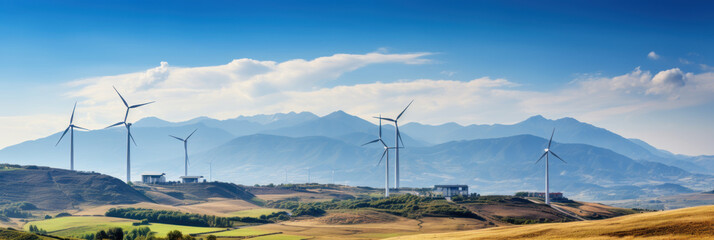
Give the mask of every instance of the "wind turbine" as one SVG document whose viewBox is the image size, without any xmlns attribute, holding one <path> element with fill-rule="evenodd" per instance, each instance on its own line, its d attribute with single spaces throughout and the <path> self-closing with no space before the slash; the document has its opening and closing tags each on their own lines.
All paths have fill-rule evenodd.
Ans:
<svg viewBox="0 0 714 240">
<path fill-rule="evenodd" d="M 188 176 L 187 171 L 187 167 L 189 163 L 187 151 L 187 140 L 195 133 L 197 129 L 196 128 L 189 136 L 184 139 L 172 135 L 168 135 L 184 143 L 185 155 L 185 175 L 183 176 Z"/>
<path fill-rule="evenodd" d="M 560 160 L 565 163 L 567 163 L 554 152 L 550 149 L 554 132 L 555 129 L 553 129 L 547 148 L 544 149 L 545 152 L 541 156 L 536 163 L 536 164 L 545 157 L 546 161 L 545 162 L 545 169 L 546 167 L 545 176 L 545 203 L 549 205 L 550 204 L 549 189 L 549 155 L 552 155 L 551 154 Z"/>
<path fill-rule="evenodd" d="M 75 102 L 71 116 L 70 120 L 69 125 L 63 133 L 58 141 L 55 146 L 56 147 L 61 141 L 68 131 L 70 132 L 70 170 L 74 170 L 74 150 L 73 141 L 74 137 L 73 136 L 74 128 L 82 129 L 84 130 L 88 130 L 88 129 L 77 126 L 73 124 L 73 120 L 76 107 L 77 103 Z"/>
<path fill-rule="evenodd" d="M 387 118 L 382 118 L 380 115 L 379 119 L 381 119 L 393 122 L 395 126 L 395 181 L 395 188 L 398 192 L 399 188 L 400 177 L 399 166 L 399 147 L 400 149 L 399 144 L 401 141 L 402 145 L 404 145 L 398 126 L 398 121 L 399 119 L 413 102 L 413 99 L 395 119 Z"/>
<path fill-rule="evenodd" d="M 389 197 L 389 155 L 388 153 L 389 149 L 394 149 L 394 147 L 388 147 L 384 141 L 382 139 L 382 130 L 381 125 L 382 127 L 381 121 L 382 119 L 380 114 L 379 121 L 379 138 L 366 143 L 361 146 L 363 146 L 374 143 L 379 142 L 383 145 L 384 150 L 379 162 L 378 162 L 377 166 L 379 166 L 386 155 L 385 170 L 385 197 Z"/>
<path fill-rule="evenodd" d="M 127 131 L 127 183 L 131 183 L 130 172 L 130 141 L 133 141 L 136 146 L 136 142 L 131 134 L 130 128 L 132 124 L 131 123 L 127 123 L 128 114 L 130 109 L 136 108 L 155 102 L 153 101 L 149 102 L 130 106 L 123 97 L 118 91 L 115 87 L 113 87 L 121 99 L 126 108 L 126 111 L 124 119 L 122 122 L 119 122 L 109 126 L 106 128 L 109 128 L 123 124 L 126 127 Z"/>
</svg>

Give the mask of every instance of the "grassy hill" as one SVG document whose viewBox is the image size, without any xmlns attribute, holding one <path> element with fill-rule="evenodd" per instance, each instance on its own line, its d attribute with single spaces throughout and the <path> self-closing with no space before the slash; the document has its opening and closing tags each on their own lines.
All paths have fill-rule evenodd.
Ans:
<svg viewBox="0 0 714 240">
<path fill-rule="evenodd" d="M 4 228 L 0 228 L 0 240 L 51 240 L 62 239 L 64 238 L 45 236 L 39 235 L 32 233 L 20 231 L 12 229 Z"/>
<path fill-rule="evenodd" d="M 563 223 L 500 227 L 487 229 L 446 233 L 413 235 L 400 237 L 399 239 L 535 239 L 612 239 L 635 238 L 672 239 L 710 239 L 714 234 L 714 206 L 702 206 L 668 211 L 637 214 L 601 220 Z"/>
<path fill-rule="evenodd" d="M 205 201 L 210 198 L 239 199 L 249 201 L 255 201 L 255 195 L 251 194 L 245 187 L 231 183 L 217 182 L 208 182 L 204 183 L 172 184 L 137 185 L 135 188 L 150 197 L 157 202 L 172 205 L 177 205 L 175 203 L 198 202 Z"/>
<path fill-rule="evenodd" d="M 121 204 L 153 201 L 122 181 L 113 177 L 97 173 L 81 172 L 46 167 L 13 165 L 1 164 L 0 169 L 0 204 L 16 202 L 30 202 L 39 208 L 48 210 L 65 209 L 73 209 L 81 205 L 94 205 Z"/>
</svg>

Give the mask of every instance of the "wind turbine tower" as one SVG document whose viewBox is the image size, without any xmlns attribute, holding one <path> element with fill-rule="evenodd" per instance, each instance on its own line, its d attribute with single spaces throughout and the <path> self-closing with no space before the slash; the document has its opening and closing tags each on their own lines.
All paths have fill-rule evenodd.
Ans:
<svg viewBox="0 0 714 240">
<path fill-rule="evenodd" d="M 554 132 L 555 129 L 553 129 L 547 148 L 544 149 L 545 152 L 541 156 L 536 163 L 536 164 L 545 157 L 545 202 L 548 206 L 550 204 L 549 187 L 549 155 L 552 155 L 551 154 L 560 160 L 565 163 L 567 163 L 554 152 L 550 149 Z"/>
<path fill-rule="evenodd" d="M 84 130 L 88 130 L 88 129 L 77 126 L 73 124 L 73 120 L 76 107 L 77 103 L 75 103 L 71 116 L 70 120 L 69 125 L 63 133 L 58 141 L 55 146 L 56 147 L 61 141 L 68 131 L 70 132 L 70 170 L 74 170 L 74 148 L 73 141 L 74 137 L 73 136 L 74 128 L 82 129 Z"/>
<path fill-rule="evenodd" d="M 190 137 L 195 133 L 197 129 L 196 129 L 184 139 L 172 135 L 168 135 L 178 140 L 183 142 L 185 153 L 185 172 L 184 176 L 188 176 L 187 169 L 187 168 L 189 164 L 189 160 L 187 150 L 187 142 Z"/>
<path fill-rule="evenodd" d="M 131 182 L 130 167 L 131 166 L 130 161 L 130 142 L 134 142 L 136 147 L 136 143 L 131 133 L 130 128 L 132 124 L 127 122 L 128 115 L 130 109 L 137 108 L 154 102 L 154 101 L 130 106 L 127 102 L 114 86 L 114 89 L 121 99 L 126 108 L 125 116 L 123 121 L 114 124 L 107 127 L 109 128 L 123 124 L 127 130 L 127 178 L 126 182 L 129 183 Z"/>
<path fill-rule="evenodd" d="M 378 118 L 381 119 L 389 121 L 394 123 L 395 127 L 395 148 L 394 146 L 395 152 L 395 188 L 398 192 L 400 185 L 400 181 L 399 154 L 399 150 L 401 147 L 399 145 L 400 142 L 404 145 L 398 126 L 398 121 L 400 118 L 408 108 L 413 102 L 413 99 L 395 119 L 388 118 L 384 118 L 380 117 Z"/>
</svg>

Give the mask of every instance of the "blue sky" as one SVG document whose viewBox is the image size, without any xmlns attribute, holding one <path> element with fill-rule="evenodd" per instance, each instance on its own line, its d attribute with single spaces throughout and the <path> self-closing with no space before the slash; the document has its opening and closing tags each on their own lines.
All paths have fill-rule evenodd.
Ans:
<svg viewBox="0 0 714 240">
<path fill-rule="evenodd" d="M 466 82 L 487 77 L 492 80 L 503 79 L 511 83 L 498 85 L 516 94 L 550 94 L 590 90 L 572 86 L 580 82 L 626 75 L 639 69 L 651 73 L 650 80 L 659 72 L 677 68 L 684 74 L 705 74 L 714 70 L 714 4 L 701 1 L 309 1 L 2 1 L 0 6 L 0 98 L 4 103 L 0 123 L 22 122 L 23 117 L 47 117 L 32 134 L 19 134 L 0 145 L 6 145 L 33 137 L 44 136 L 61 128 L 48 119 L 64 119 L 68 108 L 75 100 L 87 108 L 85 112 L 103 107 L 102 96 L 88 93 L 88 84 L 68 84 L 83 79 L 90 81 L 111 81 L 128 92 L 149 98 L 160 94 L 105 78 L 111 76 L 144 72 L 158 67 L 162 61 L 175 68 L 188 68 L 225 65 L 235 59 L 249 59 L 281 63 L 297 59 L 309 60 L 341 54 L 365 55 L 369 53 L 398 54 L 429 53 L 415 58 L 429 61 L 413 65 L 406 60 L 382 60 L 366 63 L 345 63 L 343 70 L 308 77 L 325 80 L 307 83 L 311 89 L 278 88 L 280 93 L 295 93 L 363 84 L 408 82 L 423 79 Z M 711 99 L 702 97 L 686 99 L 680 96 L 707 94 L 701 93 L 663 91 L 646 88 L 640 96 L 618 95 L 629 103 L 638 102 L 627 107 L 609 105 L 575 110 L 523 109 L 532 99 L 503 99 L 490 107 L 520 114 L 503 114 L 489 118 L 478 116 L 482 111 L 465 112 L 469 117 L 460 116 L 454 111 L 446 113 L 444 118 L 424 118 L 424 122 L 435 124 L 454 121 L 464 124 L 478 123 L 517 122 L 537 112 L 551 118 L 570 116 L 611 129 L 627 137 L 637 137 L 669 150 L 692 154 L 714 154 L 707 146 L 669 146 L 670 142 L 693 137 L 682 133 L 693 132 L 698 140 L 713 140 L 714 130 L 701 120 L 713 117 Z M 154 109 L 156 115 L 173 121 L 201 115 L 223 118 L 233 115 L 258 113 L 258 109 L 276 112 L 293 110 L 277 108 L 268 100 L 246 93 L 256 107 L 243 111 L 187 111 L 183 114 L 164 112 Z M 308 110 L 323 114 L 338 107 L 361 116 L 393 108 L 335 106 L 327 105 L 319 109 L 296 106 L 297 110 Z M 106 121 L 99 116 L 80 115 L 91 125 Z M 431 109 L 458 109 L 458 106 L 442 106 L 434 103 Z M 652 134 L 659 125 L 671 130 Z M 700 75 L 698 82 L 705 85 L 709 78 Z M 440 99 L 445 92 L 436 92 L 431 98 Z M 648 106 L 672 104 L 667 108 L 653 108 Z M 487 106 L 473 106 L 498 113 Z M 426 109 L 417 117 L 430 115 Z M 499 104 L 507 101 L 519 101 L 513 104 Z M 656 57 L 647 57 L 653 51 Z"/>
</svg>

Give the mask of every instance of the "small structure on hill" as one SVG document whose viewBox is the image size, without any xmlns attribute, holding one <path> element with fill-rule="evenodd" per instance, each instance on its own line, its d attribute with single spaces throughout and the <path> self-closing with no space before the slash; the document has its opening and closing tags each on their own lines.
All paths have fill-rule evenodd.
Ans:
<svg viewBox="0 0 714 240">
<path fill-rule="evenodd" d="M 444 197 L 450 197 L 459 195 L 462 196 L 467 196 L 469 195 L 468 190 L 468 185 L 435 185 L 432 191 L 434 194 L 443 196 Z"/>
<path fill-rule="evenodd" d="M 202 176 L 181 176 L 181 182 L 184 183 L 197 183 L 200 181 L 198 180 L 204 177 Z"/>
<path fill-rule="evenodd" d="M 165 173 L 144 173 L 140 176 L 142 176 L 142 182 L 145 184 L 159 184 L 164 183 L 166 182 Z"/>
</svg>

